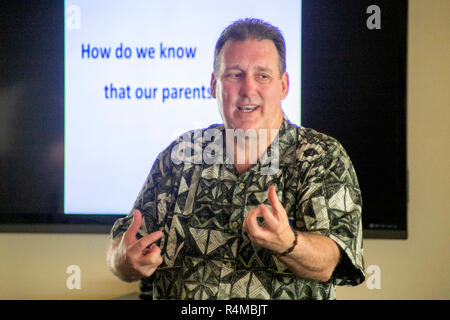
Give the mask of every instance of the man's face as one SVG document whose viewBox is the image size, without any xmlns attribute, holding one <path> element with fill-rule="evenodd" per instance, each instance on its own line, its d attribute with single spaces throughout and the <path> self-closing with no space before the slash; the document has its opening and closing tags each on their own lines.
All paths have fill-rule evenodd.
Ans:
<svg viewBox="0 0 450 320">
<path fill-rule="evenodd" d="M 220 112 L 226 129 L 256 129 L 258 134 L 258 129 L 279 129 L 283 116 L 280 102 L 287 96 L 289 84 L 286 72 L 280 77 L 278 65 L 278 54 L 274 43 L 270 40 L 246 40 L 244 41 L 227 41 L 220 52 L 217 71 L 212 75 L 211 84 L 211 92 L 213 97 L 217 99 Z"/>
</svg>

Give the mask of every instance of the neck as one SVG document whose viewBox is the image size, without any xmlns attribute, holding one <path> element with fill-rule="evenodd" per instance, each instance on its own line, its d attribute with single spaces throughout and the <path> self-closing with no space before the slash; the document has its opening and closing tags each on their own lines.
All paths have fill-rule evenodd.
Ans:
<svg viewBox="0 0 450 320">
<path fill-rule="evenodd" d="M 278 134 L 278 129 L 262 129 L 258 131 L 250 129 L 245 132 L 242 130 L 226 129 L 226 148 L 227 152 L 231 157 L 238 172 L 242 173 L 246 171 L 255 164 L 266 151 Z"/>
</svg>

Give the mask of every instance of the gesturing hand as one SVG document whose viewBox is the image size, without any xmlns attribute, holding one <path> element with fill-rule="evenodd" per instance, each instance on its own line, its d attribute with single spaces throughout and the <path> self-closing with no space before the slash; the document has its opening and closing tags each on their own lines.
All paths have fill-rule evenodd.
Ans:
<svg viewBox="0 0 450 320">
<path fill-rule="evenodd" d="M 258 245 L 266 248 L 277 253 L 281 253 L 288 249 L 292 244 L 295 238 L 295 236 L 290 226 L 287 214 L 277 196 L 275 186 L 270 186 L 268 190 L 268 199 L 273 209 L 272 213 L 264 204 L 260 204 L 257 208 L 250 210 L 244 220 L 243 225 L 243 229 L 248 235 L 251 241 Z M 265 226 L 260 226 L 257 221 L 257 216 L 262 216 L 265 222 Z"/>
<path fill-rule="evenodd" d="M 161 252 L 159 247 L 154 242 L 161 238 L 163 234 L 161 231 L 157 231 L 145 236 L 138 240 L 136 237 L 142 222 L 142 213 L 138 210 L 134 210 L 133 215 L 133 221 L 129 228 L 123 235 L 116 252 L 116 267 L 120 272 L 121 274 L 126 275 L 126 279 L 130 281 L 138 280 L 143 277 L 147 277 L 151 275 L 162 262 Z M 151 244 L 152 244 L 150 248 L 146 248 Z"/>
</svg>

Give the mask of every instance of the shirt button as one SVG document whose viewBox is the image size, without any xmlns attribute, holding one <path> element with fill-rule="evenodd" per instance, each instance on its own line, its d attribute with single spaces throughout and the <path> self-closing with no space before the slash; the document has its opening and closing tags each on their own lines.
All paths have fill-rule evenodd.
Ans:
<svg viewBox="0 0 450 320">
<path fill-rule="evenodd" d="M 245 183 L 240 183 L 239 186 L 240 189 L 244 189 L 245 187 Z"/>
<path fill-rule="evenodd" d="M 231 224 L 231 225 L 233 229 L 237 229 L 239 225 L 237 221 L 233 221 Z"/>
</svg>

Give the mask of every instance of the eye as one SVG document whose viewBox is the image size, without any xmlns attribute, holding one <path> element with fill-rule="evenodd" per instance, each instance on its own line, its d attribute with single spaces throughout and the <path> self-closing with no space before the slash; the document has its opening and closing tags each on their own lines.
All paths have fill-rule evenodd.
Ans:
<svg viewBox="0 0 450 320">
<path fill-rule="evenodd" d="M 238 71 L 232 71 L 225 74 L 225 78 L 230 81 L 240 81 L 242 79 L 243 75 L 243 73 Z"/>
<path fill-rule="evenodd" d="M 242 76 L 242 74 L 238 72 L 231 72 L 227 74 L 227 77 L 230 78 L 241 78 Z"/>
<path fill-rule="evenodd" d="M 270 80 L 271 78 L 269 74 L 265 73 L 259 73 L 257 77 L 259 81 L 266 82 Z"/>
</svg>

